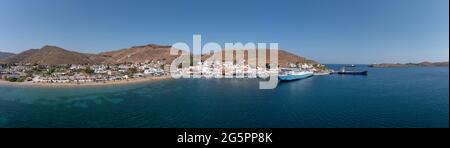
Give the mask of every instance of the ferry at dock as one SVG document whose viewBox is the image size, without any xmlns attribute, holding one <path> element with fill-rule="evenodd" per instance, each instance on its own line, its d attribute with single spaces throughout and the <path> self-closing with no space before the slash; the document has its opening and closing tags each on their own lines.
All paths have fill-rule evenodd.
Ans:
<svg viewBox="0 0 450 148">
<path fill-rule="evenodd" d="M 303 71 L 297 68 L 282 68 L 280 72 L 278 77 L 280 81 L 290 81 L 303 79 L 311 77 L 315 73 L 308 71 Z"/>
</svg>

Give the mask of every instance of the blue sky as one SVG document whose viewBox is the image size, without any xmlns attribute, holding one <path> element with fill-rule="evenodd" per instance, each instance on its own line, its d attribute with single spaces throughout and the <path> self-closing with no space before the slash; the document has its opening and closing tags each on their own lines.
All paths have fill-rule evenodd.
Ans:
<svg viewBox="0 0 450 148">
<path fill-rule="evenodd" d="M 160 44 L 172 44 L 176 42 L 192 42 L 192 34 L 201 34 L 204 42 L 275 42 L 279 43 L 280 48 L 324 63 L 369 63 L 394 62 L 449 61 L 449 0 L 271 0 L 267 1 L 237 0 L 0 0 L 0 51 L 18 52 L 33 48 L 39 48 L 47 44 L 59 46 L 71 50 L 90 53 L 97 53 L 102 51 L 113 50 L 151 43 Z"/>
</svg>

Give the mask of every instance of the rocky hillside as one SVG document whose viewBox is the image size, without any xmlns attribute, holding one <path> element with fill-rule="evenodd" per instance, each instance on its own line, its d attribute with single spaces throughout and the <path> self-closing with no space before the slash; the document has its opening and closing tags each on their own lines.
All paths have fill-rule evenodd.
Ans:
<svg viewBox="0 0 450 148">
<path fill-rule="evenodd" d="M 109 64 L 132 63 L 152 61 L 162 61 L 168 63 L 170 63 L 178 57 L 178 55 L 170 55 L 171 46 L 166 46 L 150 44 L 143 46 L 136 46 L 124 49 L 96 54 L 87 54 L 70 51 L 54 46 L 45 46 L 40 49 L 31 49 L 18 54 L 0 60 L 0 63 L 25 63 L 47 65 L 70 64 Z M 284 67 L 290 63 L 297 64 L 302 63 L 319 64 L 316 62 L 305 58 L 282 50 L 279 50 L 279 66 Z M 239 56 L 243 56 L 247 63 L 256 63 L 259 57 L 248 58 L 248 54 L 247 51 L 241 52 L 237 52 L 237 54 L 235 49 L 233 52 L 233 57 Z M 266 59 L 270 60 L 269 57 L 269 50 L 266 50 Z M 203 60 L 211 58 L 211 55 L 204 55 Z M 221 59 L 224 60 L 224 54 Z M 257 50 L 257 55 L 260 50 Z M 223 54 L 225 50 L 222 51 Z"/>
<path fill-rule="evenodd" d="M 310 64 L 316 65 L 314 64 L 319 64 L 318 62 L 311 60 L 309 60 L 305 58 L 294 54 L 283 50 L 279 50 L 278 55 L 278 65 L 281 67 L 287 67 L 290 63 L 295 64 L 301 64 L 305 63 Z M 236 57 L 244 57 L 244 60 L 248 61 L 245 63 L 255 63 L 259 62 L 259 56 L 257 56 L 262 50 L 256 50 L 256 57 L 249 58 L 248 55 L 248 50 L 245 51 L 233 50 L 233 61 L 236 62 Z M 226 50 L 222 51 L 222 58 L 216 57 L 211 57 L 211 55 L 204 55 L 203 60 L 209 59 L 210 60 L 225 59 L 224 55 L 226 51 L 224 51 Z M 266 63 L 268 63 L 270 59 L 270 53 L 269 55 L 270 50 L 266 49 Z M 265 66 L 263 65 L 258 65 L 261 66 Z"/>
<path fill-rule="evenodd" d="M 5 52 L 0 52 L 0 59 L 6 58 L 12 56 L 16 54 Z"/>
<path fill-rule="evenodd" d="M 163 46 L 159 45 L 149 44 L 150 45 L 140 46 L 136 46 L 129 48 L 119 50 L 115 51 L 107 52 L 100 53 L 99 56 L 107 58 L 102 62 L 107 64 L 116 63 L 133 63 L 137 62 L 156 61 L 163 61 L 170 62 L 177 58 L 177 56 L 170 55 L 170 52 L 171 46 Z"/>
<path fill-rule="evenodd" d="M 33 63 L 44 65 L 48 65 L 69 64 L 93 64 L 101 62 L 103 60 L 98 60 L 99 56 L 97 55 L 91 55 L 70 51 L 54 46 L 45 46 L 40 49 L 31 49 L 10 57 L 0 60 L 1 63 L 28 63 L 35 64 Z"/>
<path fill-rule="evenodd" d="M 397 63 L 393 64 L 391 63 L 375 64 L 369 65 L 370 67 L 385 68 L 405 67 L 447 67 L 449 66 L 449 62 L 434 62 L 436 63 L 430 62 L 422 62 L 420 63 L 404 63 L 406 64 Z"/>
</svg>

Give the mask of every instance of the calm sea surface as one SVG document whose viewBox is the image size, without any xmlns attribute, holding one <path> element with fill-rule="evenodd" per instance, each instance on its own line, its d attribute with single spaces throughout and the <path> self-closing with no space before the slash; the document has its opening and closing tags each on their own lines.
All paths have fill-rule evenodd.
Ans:
<svg viewBox="0 0 450 148">
<path fill-rule="evenodd" d="M 258 80 L 240 79 L 186 79 L 170 80 L 144 84 L 136 84 L 121 86 L 90 88 L 53 89 L 47 88 L 17 88 L 9 86 L 0 86 L 0 127 L 449 127 L 449 68 L 373 68 L 361 67 L 370 71 L 368 76 L 318 76 L 303 80 L 284 83 L 280 83 L 275 90 L 258 90 Z M 339 65 L 330 65 L 332 69 Z"/>
</svg>

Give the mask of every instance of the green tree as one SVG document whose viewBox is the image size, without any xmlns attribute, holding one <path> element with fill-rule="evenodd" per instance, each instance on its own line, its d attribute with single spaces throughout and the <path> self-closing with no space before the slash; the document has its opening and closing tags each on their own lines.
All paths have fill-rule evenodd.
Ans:
<svg viewBox="0 0 450 148">
<path fill-rule="evenodd" d="M 83 71 L 87 74 L 93 74 L 95 71 L 88 66 L 89 67 L 85 67 L 87 68 Z"/>
<path fill-rule="evenodd" d="M 138 72 L 137 68 L 129 68 L 128 70 L 128 74 L 131 75 L 133 75 Z"/>
<path fill-rule="evenodd" d="M 16 82 L 24 82 L 26 79 L 26 77 L 21 77 L 17 79 Z"/>
<path fill-rule="evenodd" d="M 6 79 L 10 82 L 17 82 L 18 79 L 14 77 L 9 77 Z"/>
<path fill-rule="evenodd" d="M 52 67 L 50 67 L 47 71 L 48 76 L 49 75 L 53 74 L 56 70 L 56 68 Z"/>
</svg>

